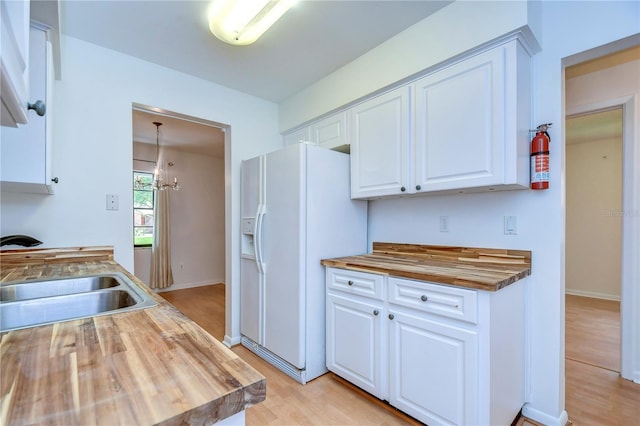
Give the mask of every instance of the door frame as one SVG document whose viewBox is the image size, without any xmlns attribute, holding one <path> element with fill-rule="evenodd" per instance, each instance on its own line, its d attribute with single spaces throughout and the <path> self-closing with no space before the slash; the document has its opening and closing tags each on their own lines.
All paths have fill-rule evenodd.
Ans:
<svg viewBox="0 0 640 426">
<path fill-rule="evenodd" d="M 640 336 L 640 267 L 634 259 L 640 259 L 640 227 L 638 217 L 640 213 L 640 145 L 640 124 L 637 117 L 639 111 L 637 94 L 589 104 L 579 105 L 566 109 L 565 113 L 566 118 L 621 107 L 623 112 L 623 152 L 622 170 L 623 174 L 622 193 L 622 221 L 621 298 L 620 302 L 621 310 L 621 363 L 620 374 L 625 379 L 640 383 Z"/>
</svg>

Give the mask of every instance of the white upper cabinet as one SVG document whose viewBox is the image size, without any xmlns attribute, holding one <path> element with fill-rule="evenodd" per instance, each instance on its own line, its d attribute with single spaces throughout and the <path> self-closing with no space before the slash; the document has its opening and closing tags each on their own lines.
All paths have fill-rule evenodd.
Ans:
<svg viewBox="0 0 640 426">
<path fill-rule="evenodd" d="M 53 74 L 51 45 L 47 40 L 46 31 L 36 28 L 31 28 L 30 32 L 29 67 L 31 96 L 35 99 L 43 101 L 47 111 L 42 117 L 32 110 L 28 110 L 29 122 L 16 128 L 4 126 L 0 128 L 1 137 L 0 146 L 1 157 L 0 178 L 0 184 L 2 191 L 8 191 L 38 193 L 53 193 L 53 184 L 58 180 L 52 176 L 51 162 L 52 128 L 51 109 Z"/>
<path fill-rule="evenodd" d="M 1 45 L 0 66 L 0 107 L 1 125 L 15 127 L 19 124 L 27 123 L 28 119 L 27 112 L 27 106 L 29 99 L 29 81 L 28 70 L 30 1 L 1 1 L 0 6 L 0 41 Z"/>
<path fill-rule="evenodd" d="M 283 146 L 299 143 L 310 143 L 324 148 L 345 151 L 349 143 L 347 135 L 347 113 L 343 111 L 314 122 L 307 126 L 283 134 Z"/>
<path fill-rule="evenodd" d="M 507 43 L 430 74 L 415 82 L 415 106 L 414 173 L 415 185 L 422 191 L 436 191 L 476 189 L 503 189 L 528 188 L 528 182 L 529 70 L 529 58 L 517 40 Z"/>
<path fill-rule="evenodd" d="M 372 198 L 403 193 L 409 190 L 410 180 L 409 160 L 410 136 L 409 104 L 410 100 L 410 88 L 405 86 L 383 94 L 357 105 L 349 110 L 351 153 L 351 198 Z"/>
<path fill-rule="evenodd" d="M 516 38 L 503 43 L 426 73 L 421 78 L 380 96 L 365 101 L 348 110 L 350 123 L 352 198 L 371 199 L 381 197 L 423 193 L 484 191 L 529 188 L 530 70 L 530 57 Z"/>
<path fill-rule="evenodd" d="M 300 143 L 311 142 L 310 133 L 310 127 L 305 127 L 288 133 L 283 134 L 283 145 L 286 146 L 295 144 Z"/>
<path fill-rule="evenodd" d="M 347 134 L 346 112 L 340 112 L 312 124 L 310 128 L 311 140 L 321 147 L 329 149 L 333 149 L 348 144 Z"/>
</svg>

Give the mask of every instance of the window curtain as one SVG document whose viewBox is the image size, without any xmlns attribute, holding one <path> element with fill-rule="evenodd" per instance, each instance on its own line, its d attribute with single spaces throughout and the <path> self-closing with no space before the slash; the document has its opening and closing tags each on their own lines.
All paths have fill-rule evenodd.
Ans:
<svg viewBox="0 0 640 426">
<path fill-rule="evenodd" d="M 151 258 L 150 287 L 161 289 L 170 287 L 174 283 L 172 274 L 171 263 L 170 236 L 170 214 L 169 195 L 172 190 L 168 189 L 166 190 L 156 190 L 154 200 L 154 228 Z M 167 168 L 162 167 L 161 172 Z"/>
</svg>

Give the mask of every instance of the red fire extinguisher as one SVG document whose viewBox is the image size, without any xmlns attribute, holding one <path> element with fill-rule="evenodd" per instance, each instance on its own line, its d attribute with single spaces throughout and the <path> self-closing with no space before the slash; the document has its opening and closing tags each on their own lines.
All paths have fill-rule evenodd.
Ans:
<svg viewBox="0 0 640 426">
<path fill-rule="evenodd" d="M 536 133 L 531 142 L 531 189 L 537 190 L 549 188 L 549 151 L 550 137 L 546 130 L 552 125 L 552 123 L 540 124 L 536 129 L 531 131 Z"/>
</svg>

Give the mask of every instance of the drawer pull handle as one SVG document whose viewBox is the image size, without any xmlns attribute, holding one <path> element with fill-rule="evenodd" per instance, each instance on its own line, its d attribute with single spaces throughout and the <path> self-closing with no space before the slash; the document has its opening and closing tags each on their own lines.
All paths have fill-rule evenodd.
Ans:
<svg viewBox="0 0 640 426">
<path fill-rule="evenodd" d="M 379 310 L 374 310 L 373 312 L 374 316 L 380 315 L 379 314 Z"/>
<path fill-rule="evenodd" d="M 391 321 L 392 320 L 394 319 L 394 315 L 393 314 L 389 314 L 388 317 Z"/>
<path fill-rule="evenodd" d="M 348 283 L 349 286 L 352 286 L 353 285 L 353 281 L 349 280 Z"/>
<path fill-rule="evenodd" d="M 425 295 L 422 295 L 420 299 L 424 302 L 426 302 L 428 299 L 429 298 Z"/>
</svg>

